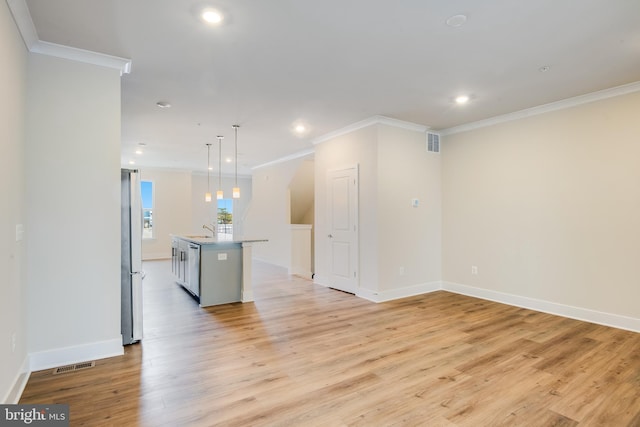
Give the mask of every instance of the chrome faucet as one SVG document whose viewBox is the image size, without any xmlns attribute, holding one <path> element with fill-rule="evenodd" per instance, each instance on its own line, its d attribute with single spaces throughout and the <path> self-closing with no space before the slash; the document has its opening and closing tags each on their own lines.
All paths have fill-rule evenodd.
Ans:
<svg viewBox="0 0 640 427">
<path fill-rule="evenodd" d="M 214 238 L 216 234 L 215 224 L 211 224 L 211 227 L 207 226 L 208 225 L 203 225 L 203 229 L 206 229 L 212 232 L 212 238 Z"/>
</svg>

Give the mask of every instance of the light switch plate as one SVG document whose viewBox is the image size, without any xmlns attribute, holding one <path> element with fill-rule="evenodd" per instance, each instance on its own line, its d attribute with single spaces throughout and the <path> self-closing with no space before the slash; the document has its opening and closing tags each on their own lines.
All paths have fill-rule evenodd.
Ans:
<svg viewBox="0 0 640 427">
<path fill-rule="evenodd" d="M 23 238 L 24 230 L 24 226 L 21 224 L 17 224 L 15 229 L 16 235 L 15 240 L 16 238 L 16 242 L 19 241 L 21 241 Z"/>
<path fill-rule="evenodd" d="M 227 253 L 218 253 L 218 260 L 220 261 L 227 260 Z"/>
</svg>

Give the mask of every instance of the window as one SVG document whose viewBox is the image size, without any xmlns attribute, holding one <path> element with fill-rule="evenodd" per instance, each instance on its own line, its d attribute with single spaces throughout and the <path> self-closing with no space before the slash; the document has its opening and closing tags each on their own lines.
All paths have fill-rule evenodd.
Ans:
<svg viewBox="0 0 640 427">
<path fill-rule="evenodd" d="M 151 239 L 154 237 L 153 228 L 153 203 L 154 201 L 153 182 L 149 181 L 141 181 L 141 194 L 142 202 L 143 220 L 143 224 L 142 239 Z"/>
<path fill-rule="evenodd" d="M 218 201 L 218 207 L 217 224 L 218 234 L 233 234 L 233 199 L 222 199 Z"/>
</svg>

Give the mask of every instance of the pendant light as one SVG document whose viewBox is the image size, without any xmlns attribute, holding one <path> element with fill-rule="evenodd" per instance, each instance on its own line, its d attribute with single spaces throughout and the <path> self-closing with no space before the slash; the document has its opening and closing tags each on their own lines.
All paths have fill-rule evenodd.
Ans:
<svg viewBox="0 0 640 427">
<path fill-rule="evenodd" d="M 211 202 L 212 200 L 212 195 L 210 191 L 210 169 L 211 171 L 210 162 L 210 151 L 211 143 L 207 143 L 207 191 L 205 194 L 205 202 Z"/>
<path fill-rule="evenodd" d="M 232 127 L 234 128 L 235 134 L 235 142 L 234 146 L 235 156 L 235 185 L 233 188 L 232 195 L 234 199 L 240 198 L 240 189 L 238 185 L 238 180 L 237 165 L 238 161 L 237 140 L 237 136 L 239 125 L 233 125 Z"/>
<path fill-rule="evenodd" d="M 224 198 L 224 196 L 221 184 L 221 165 L 222 161 L 221 148 L 221 143 L 223 138 L 224 140 L 224 136 L 217 136 L 217 137 L 219 144 L 219 174 L 218 189 L 216 195 L 217 199 L 220 200 Z"/>
</svg>

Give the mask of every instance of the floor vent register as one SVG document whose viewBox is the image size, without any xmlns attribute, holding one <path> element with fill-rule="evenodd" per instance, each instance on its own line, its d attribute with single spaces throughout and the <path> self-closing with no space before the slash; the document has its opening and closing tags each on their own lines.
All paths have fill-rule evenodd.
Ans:
<svg viewBox="0 0 640 427">
<path fill-rule="evenodd" d="M 88 361 L 90 362 L 85 362 L 58 367 L 53 370 L 53 375 L 61 374 L 69 372 L 81 370 L 95 367 L 95 361 Z"/>
</svg>

